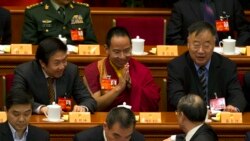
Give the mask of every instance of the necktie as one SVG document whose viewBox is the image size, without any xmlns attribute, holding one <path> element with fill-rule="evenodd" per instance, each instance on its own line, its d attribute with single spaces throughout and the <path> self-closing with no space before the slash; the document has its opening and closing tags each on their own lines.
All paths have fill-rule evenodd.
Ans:
<svg viewBox="0 0 250 141">
<path fill-rule="evenodd" d="M 198 71 L 198 74 L 199 78 L 202 88 L 204 102 L 206 102 L 208 104 L 207 98 L 208 100 L 207 95 L 207 80 L 206 73 L 206 69 L 203 65 L 203 67 L 200 67 Z"/>
<path fill-rule="evenodd" d="M 214 14 L 215 10 L 214 12 L 212 5 L 211 0 L 204 0 L 204 9 L 203 7 L 204 11 L 204 21 L 205 21 L 213 25 L 214 27 L 215 25 L 215 12 Z"/>
<path fill-rule="evenodd" d="M 64 9 L 63 7 L 59 7 L 58 12 L 62 17 L 64 20 L 65 16 Z"/>
<path fill-rule="evenodd" d="M 54 79 L 50 77 L 47 78 L 48 86 L 48 92 L 50 103 L 54 102 L 55 100 L 55 93 L 53 83 L 54 83 Z"/>
</svg>

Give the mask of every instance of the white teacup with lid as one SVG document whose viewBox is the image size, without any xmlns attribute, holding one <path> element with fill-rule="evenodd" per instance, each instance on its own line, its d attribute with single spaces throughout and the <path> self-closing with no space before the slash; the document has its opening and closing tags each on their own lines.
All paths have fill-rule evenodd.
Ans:
<svg viewBox="0 0 250 141">
<path fill-rule="evenodd" d="M 126 102 L 122 102 L 124 103 L 121 105 L 116 106 L 119 107 L 123 107 L 131 110 L 132 106 L 126 104 Z"/>
<path fill-rule="evenodd" d="M 221 47 L 223 52 L 222 53 L 226 55 L 234 55 L 235 54 L 235 50 L 236 40 L 235 39 L 231 39 L 231 36 L 228 36 L 228 38 L 224 39 L 223 40 L 219 42 L 219 46 Z"/>
<path fill-rule="evenodd" d="M 45 113 L 45 117 L 46 116 L 48 121 L 53 121 L 51 122 L 55 121 L 53 122 L 60 121 L 61 119 L 61 106 L 57 104 L 54 102 L 50 105 L 47 105 L 47 109 L 48 109 L 47 113 Z"/>
<path fill-rule="evenodd" d="M 144 42 L 146 41 L 138 36 L 136 36 L 136 38 L 131 39 L 132 45 L 132 54 L 136 55 L 140 55 L 144 54 Z"/>
</svg>

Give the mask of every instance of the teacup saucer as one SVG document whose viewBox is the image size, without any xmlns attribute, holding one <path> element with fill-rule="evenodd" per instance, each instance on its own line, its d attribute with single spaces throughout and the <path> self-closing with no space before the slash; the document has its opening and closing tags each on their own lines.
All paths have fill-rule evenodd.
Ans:
<svg viewBox="0 0 250 141">
<path fill-rule="evenodd" d="M 41 120 L 49 122 L 63 122 L 64 120 L 65 119 L 53 120 L 49 120 L 48 118 L 44 118 Z"/>
<path fill-rule="evenodd" d="M 138 55 L 139 56 L 148 55 L 148 52 L 138 53 L 134 53 L 133 51 L 132 55 Z"/>
</svg>

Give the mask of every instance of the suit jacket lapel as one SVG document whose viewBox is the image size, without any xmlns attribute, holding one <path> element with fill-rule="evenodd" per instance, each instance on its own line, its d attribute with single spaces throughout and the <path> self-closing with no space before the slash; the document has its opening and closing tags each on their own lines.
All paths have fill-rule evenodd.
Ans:
<svg viewBox="0 0 250 141">
<path fill-rule="evenodd" d="M 0 134 L 3 134 L 1 135 L 0 135 L 0 139 L 2 135 L 2 139 L 5 141 L 5 140 L 8 141 L 14 141 L 13 136 L 12 138 L 12 133 L 8 124 L 8 122 L 4 122 L 6 123 L 3 123 L 3 127 L 4 129 Z"/>
<path fill-rule="evenodd" d="M 191 2 L 189 2 L 190 7 L 194 14 L 193 16 L 198 17 L 200 18 L 198 19 L 203 19 L 203 11 L 201 7 L 200 0 L 191 0 Z"/>
<path fill-rule="evenodd" d="M 209 99 L 211 99 L 215 98 L 214 95 L 215 91 L 217 93 L 218 80 L 219 76 L 220 61 L 218 59 L 215 55 L 214 53 L 212 56 L 212 57 L 209 69 L 208 82 L 208 95 Z"/>
<path fill-rule="evenodd" d="M 69 95 L 69 92 L 66 91 L 67 85 L 66 87 L 67 82 L 66 81 L 66 77 L 64 76 L 65 74 L 63 76 L 58 79 L 56 79 L 56 96 L 57 94 L 56 102 L 58 99 L 58 97 L 63 97 L 61 96 Z"/>
<path fill-rule="evenodd" d="M 69 4 L 69 6 L 67 6 L 66 10 L 65 8 L 65 21 L 64 22 L 66 23 L 71 22 L 71 19 L 74 15 L 75 14 L 73 9 L 75 8 L 73 4 Z"/>
</svg>

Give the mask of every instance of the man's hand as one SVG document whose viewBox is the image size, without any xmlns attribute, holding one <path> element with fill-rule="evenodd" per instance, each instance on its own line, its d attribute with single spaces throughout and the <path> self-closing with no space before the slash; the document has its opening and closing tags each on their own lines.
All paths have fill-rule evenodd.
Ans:
<svg viewBox="0 0 250 141">
<path fill-rule="evenodd" d="M 42 106 L 40 109 L 40 114 L 48 115 L 47 114 L 48 110 L 47 106 Z"/>
<path fill-rule="evenodd" d="M 224 111 L 233 112 L 239 112 L 238 108 L 231 105 L 227 105 L 224 110 Z"/>
<path fill-rule="evenodd" d="M 87 112 L 85 107 L 84 106 L 74 105 L 73 112 Z"/>
</svg>

